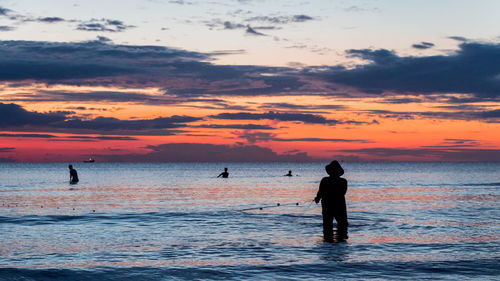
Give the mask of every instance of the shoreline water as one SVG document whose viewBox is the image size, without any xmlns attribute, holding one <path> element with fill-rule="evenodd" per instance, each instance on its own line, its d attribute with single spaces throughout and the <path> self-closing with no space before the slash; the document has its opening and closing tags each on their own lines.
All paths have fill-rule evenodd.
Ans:
<svg viewBox="0 0 500 281">
<path fill-rule="evenodd" d="M 443 280 L 472 279 L 495 280 L 500 274 L 497 264 L 500 260 L 500 206 L 497 200 L 500 194 L 499 163 L 342 163 L 349 183 L 347 197 L 349 224 L 348 242 L 331 244 L 322 242 L 321 208 L 313 203 L 296 206 L 292 203 L 312 201 L 320 180 L 325 175 L 323 162 L 304 163 L 74 163 L 81 181 L 73 187 L 68 184 L 67 163 L 63 163 L 0 164 L 0 280 L 114 280 L 225 279 L 244 280 L 267 279 L 311 280 L 342 279 L 439 279 Z M 228 179 L 215 178 L 226 165 L 230 174 Z M 280 207 L 240 211 L 244 209 L 274 205 L 281 202 Z M 289 169 L 300 176 L 283 177 Z"/>
</svg>

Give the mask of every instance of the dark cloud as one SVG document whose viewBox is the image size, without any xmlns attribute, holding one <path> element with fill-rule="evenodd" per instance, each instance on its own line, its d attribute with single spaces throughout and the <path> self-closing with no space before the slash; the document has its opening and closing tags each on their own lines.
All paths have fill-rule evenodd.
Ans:
<svg viewBox="0 0 500 281">
<path fill-rule="evenodd" d="M 422 43 L 414 44 L 412 46 L 413 48 L 418 49 L 427 49 L 431 48 L 435 46 L 435 44 L 428 42 L 420 42 Z"/>
<path fill-rule="evenodd" d="M 125 25 L 122 21 L 118 20 L 106 19 L 92 19 L 92 20 L 80 23 L 75 29 L 83 31 L 104 32 L 122 32 L 128 29 L 136 27 L 132 25 Z"/>
<path fill-rule="evenodd" d="M 479 106 L 463 106 L 453 107 L 447 106 L 447 108 L 456 109 L 455 111 L 438 111 L 416 112 L 401 112 L 386 110 L 367 110 L 362 112 L 376 115 L 382 118 L 394 118 L 400 120 L 411 120 L 417 118 L 446 119 L 457 120 L 464 120 L 468 121 L 477 120 L 494 123 L 500 122 L 500 110 L 474 110 L 482 108 Z M 465 109 L 473 109 L 471 110 L 463 110 Z"/>
<path fill-rule="evenodd" d="M 278 142 L 333 142 L 338 143 L 336 142 L 353 143 L 368 143 L 372 142 L 367 140 L 353 139 L 331 138 L 283 138 L 277 137 L 274 133 L 254 131 L 250 130 L 244 130 L 246 131 L 234 132 L 232 133 L 238 137 L 245 139 L 248 143 L 263 142 L 267 142 L 271 141 Z"/>
<path fill-rule="evenodd" d="M 31 112 L 27 111 L 18 105 L 16 104 L 6 104 L 0 103 L 0 128 L 22 127 L 25 126 L 43 126 L 47 124 L 52 124 L 62 122 L 66 119 L 66 113 L 62 112 L 53 112 L 45 113 Z"/>
<path fill-rule="evenodd" d="M 47 134 L 38 134 L 22 133 L 10 134 L 6 133 L 2 133 L 1 135 L 0 133 L 0 137 L 4 137 L 21 138 L 55 138 L 58 136 Z"/>
<path fill-rule="evenodd" d="M 347 107 L 343 105 L 327 105 L 329 104 L 321 105 L 305 105 L 286 103 L 265 103 L 261 105 L 260 104 L 259 108 L 268 109 L 283 109 L 304 110 L 342 110 L 347 109 Z"/>
<path fill-rule="evenodd" d="M 477 113 L 477 116 L 480 118 L 485 118 L 490 119 L 488 118 L 495 119 L 500 119 L 500 109 L 495 109 L 497 110 L 493 110 L 485 111 Z"/>
<path fill-rule="evenodd" d="M 69 117 L 67 112 L 56 112 L 40 113 L 27 111 L 16 104 L 6 104 L 0 103 L 0 128 L 17 130 L 24 129 L 29 129 L 36 131 L 47 129 L 55 130 L 60 129 L 66 132 L 75 132 L 108 133 L 121 134 L 121 132 L 141 131 L 154 130 L 160 130 L 177 128 L 182 127 L 187 123 L 193 122 L 201 120 L 202 118 L 186 116 L 180 116 L 160 117 L 153 119 L 131 120 L 121 120 L 116 118 L 106 117 L 98 117 L 93 119 L 87 120 Z"/>
<path fill-rule="evenodd" d="M 248 25 L 246 30 L 246 34 L 254 35 L 259 36 L 266 36 L 268 35 L 259 32 L 254 29 L 249 25 Z"/>
<path fill-rule="evenodd" d="M 8 15 L 11 11 L 10 9 L 4 8 L 0 6 L 0 16 L 4 16 Z"/>
<path fill-rule="evenodd" d="M 450 36 L 447 38 L 454 40 L 462 42 L 465 42 L 469 40 L 465 37 L 459 36 Z"/>
<path fill-rule="evenodd" d="M 3 55 L 3 66 L 0 70 L 0 80 L 7 80 L 34 79 L 40 80 L 100 78 L 105 77 L 136 73 L 146 74 L 152 71 L 155 67 L 151 67 L 151 60 L 156 59 L 160 65 L 171 61 L 174 68 L 176 63 L 182 65 L 179 61 L 187 61 L 195 59 L 206 59 L 210 56 L 204 54 L 153 46 L 134 46 L 106 44 L 101 41 L 96 41 L 73 43 L 43 42 L 31 41 L 0 41 L 0 50 Z"/>
<path fill-rule="evenodd" d="M 132 162 L 163 162 L 167 161 L 172 162 L 284 162 L 288 161 L 297 162 L 306 162 L 314 160 L 305 153 L 301 152 L 285 154 L 278 154 L 270 149 L 254 145 L 245 146 L 241 145 L 232 146 L 228 145 L 219 145 L 199 143 L 170 143 L 155 146 L 151 145 L 146 147 L 152 151 L 146 154 L 103 155 L 95 155 L 103 161 Z"/>
<path fill-rule="evenodd" d="M 0 26 L 0 32 L 5 31 L 10 31 L 15 30 L 15 28 L 10 26 L 2 26 L 4 25 Z"/>
<path fill-rule="evenodd" d="M 314 20 L 314 18 L 310 16 L 302 14 L 298 15 L 288 16 L 257 16 L 246 19 L 246 21 L 255 22 L 266 22 L 276 24 L 286 24 L 294 22 L 304 22 L 312 20 Z"/>
<path fill-rule="evenodd" d="M 500 80 L 498 76 L 500 72 L 500 44 L 472 43 L 461 43 L 458 50 L 455 54 L 418 57 L 405 57 L 396 55 L 393 51 L 384 49 L 376 50 L 365 49 L 361 50 L 348 50 L 347 54 L 372 62 L 365 65 L 360 65 L 352 69 L 345 69 L 339 68 L 331 69 L 328 76 L 325 72 L 320 74 L 328 81 L 354 87 L 368 94 L 379 94 L 387 92 L 393 92 L 415 94 L 458 93 L 472 94 L 478 97 L 486 98 L 499 97 L 500 93 Z"/>
<path fill-rule="evenodd" d="M 11 152 L 15 150 L 15 148 L 11 147 L 0 147 L 0 153 L 2 153 Z"/>
<path fill-rule="evenodd" d="M 256 142 L 265 142 L 273 140 L 276 135 L 274 133 L 245 130 L 246 131 L 234 132 L 233 133 L 233 134 L 240 138 L 244 138 L 247 142 L 252 144 Z"/>
<path fill-rule="evenodd" d="M 3 55 L 2 68 L 0 68 L 0 80 L 7 81 L 34 79 L 40 82 L 85 85 L 108 85 L 128 87 L 157 87 L 164 88 L 168 96 L 242 95 L 287 94 L 301 89 L 307 82 L 297 78 L 296 70 L 280 67 L 269 67 L 238 65 L 216 65 L 207 61 L 212 59 L 210 54 L 200 53 L 155 46 L 138 46 L 109 44 L 101 41 L 69 43 L 25 41 L 0 41 L 0 51 Z M 270 73 L 274 75 L 261 75 Z"/>
<path fill-rule="evenodd" d="M 75 139 L 81 139 L 86 140 L 84 139 L 93 140 L 123 140 L 125 141 L 138 140 L 137 138 L 128 136 L 95 136 L 97 137 L 91 136 L 68 136 L 64 138 Z"/>
<path fill-rule="evenodd" d="M 242 29 L 247 27 L 246 25 L 235 23 L 233 23 L 229 21 L 226 21 L 222 24 L 224 25 L 224 29 Z"/>
<path fill-rule="evenodd" d="M 22 133 L 1 133 L 0 137 L 19 138 L 34 138 L 49 139 L 59 141 L 73 141 L 84 140 L 88 141 L 89 140 L 93 141 L 108 140 L 128 140 L 126 141 L 134 140 L 138 139 L 133 137 L 127 136 L 59 136 L 48 134 L 44 134 Z"/>
<path fill-rule="evenodd" d="M 176 104 L 186 102 L 192 102 L 205 101 L 202 99 L 186 99 L 174 97 L 153 95 L 144 94 L 140 93 L 126 92 L 102 91 L 84 92 L 86 93 L 76 92 L 70 92 L 54 90 L 55 91 L 46 90 L 42 90 L 32 93 L 22 93 L 11 95 L 9 98 L 10 101 L 23 101 L 40 102 L 59 101 L 63 101 L 100 102 L 129 103 L 160 105 Z"/>
<path fill-rule="evenodd" d="M 272 127 L 267 125 L 251 124 L 228 124 L 224 125 L 216 124 L 205 124 L 207 125 L 203 125 L 191 126 L 191 128 L 201 128 L 222 129 L 233 129 L 254 130 L 271 130 L 276 129 Z"/>
<path fill-rule="evenodd" d="M 294 15 L 292 18 L 292 22 L 303 22 L 315 19 L 313 17 L 301 14 L 302 15 Z"/>
<path fill-rule="evenodd" d="M 311 124 L 325 124 L 334 125 L 342 122 L 335 120 L 331 120 L 319 115 L 303 113 L 282 113 L 270 111 L 266 113 L 248 113 L 244 112 L 236 113 L 224 113 L 208 116 L 211 118 L 217 119 L 236 120 L 261 120 L 268 119 L 266 120 L 289 121 L 296 121 Z"/>
<path fill-rule="evenodd" d="M 42 17 L 44 18 L 39 18 L 38 20 L 39 22 L 50 23 L 54 23 L 66 21 L 62 18 L 58 17 Z"/>
<path fill-rule="evenodd" d="M 224 50 L 214 51 L 210 52 L 210 55 L 213 56 L 233 55 L 235 55 L 245 54 L 247 52 L 243 49 L 238 49 L 240 50 Z"/>
<path fill-rule="evenodd" d="M 250 113 L 246 112 L 228 113 L 223 113 L 215 115 L 207 116 L 210 118 L 216 119 L 235 120 L 273 120 L 285 122 L 301 122 L 305 124 L 319 124 L 328 125 L 332 126 L 340 124 L 354 125 L 369 124 L 379 124 L 376 120 L 369 122 L 350 120 L 342 120 L 328 119 L 318 114 L 302 113 L 292 112 L 294 113 L 284 112 L 278 112 L 271 111 L 264 113 Z"/>
<path fill-rule="evenodd" d="M 476 148 L 480 146 L 481 145 L 479 141 L 470 139 L 445 139 L 439 144 L 435 145 L 431 145 L 421 146 L 421 148 L 425 148 L 425 149 L 429 148 L 438 149 L 462 148 Z"/>
<path fill-rule="evenodd" d="M 434 148 L 429 148 L 422 147 L 418 148 L 368 148 L 348 150 L 342 151 L 357 154 L 362 158 L 376 159 L 379 161 L 394 161 L 411 159 L 414 161 L 498 161 L 500 158 L 500 149 L 464 148 L 444 148 L 440 147 Z"/>
<path fill-rule="evenodd" d="M 349 50 L 349 54 L 369 61 L 369 63 L 348 69 L 340 65 L 334 66 L 306 67 L 300 70 L 284 67 L 271 67 L 240 65 L 217 65 L 210 62 L 213 58 L 212 54 L 200 53 L 155 46 L 133 46 L 109 44 L 107 40 L 69 43 L 22 41 L 0 41 L 0 51 L 3 56 L 0 80 L 20 83 L 31 79 L 39 82 L 84 85 L 109 85 L 121 87 L 159 87 L 165 89 L 165 97 L 151 97 L 129 94 L 109 94 L 114 99 L 146 99 L 145 103 L 158 101 L 168 103 L 168 99 L 174 97 L 233 96 L 284 95 L 340 95 L 338 89 L 355 88 L 358 94 L 366 96 L 385 95 L 394 96 L 396 91 L 400 100 L 391 100 L 395 103 L 410 102 L 440 94 L 444 95 L 457 93 L 468 94 L 470 102 L 491 101 L 498 100 L 500 91 L 500 44 L 462 43 L 456 53 L 446 55 L 411 57 L 400 56 L 389 50 Z M 466 102 L 463 98 L 449 97 L 449 102 L 462 102 Z M 415 100 L 405 99 L 403 95 L 419 96 Z M 477 115 L 487 117 L 496 114 L 492 112 Z M 98 92 L 87 97 L 99 97 Z"/>
<path fill-rule="evenodd" d="M 380 103 L 399 104 L 416 103 L 420 103 L 424 100 L 422 98 L 412 97 L 399 98 L 391 97 L 386 97 L 388 98 L 384 98 Z"/>
<path fill-rule="evenodd" d="M 274 138 L 273 141 L 284 142 L 342 142 L 353 143 L 351 142 L 358 143 L 371 143 L 371 141 L 359 139 L 352 139 L 332 138 Z"/>
</svg>

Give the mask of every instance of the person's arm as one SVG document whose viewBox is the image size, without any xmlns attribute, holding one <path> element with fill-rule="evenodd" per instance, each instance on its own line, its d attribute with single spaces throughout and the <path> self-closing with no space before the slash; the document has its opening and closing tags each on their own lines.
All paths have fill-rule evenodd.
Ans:
<svg viewBox="0 0 500 281">
<path fill-rule="evenodd" d="M 222 173 L 218 175 L 217 178 L 221 177 L 223 173 Z"/>
<path fill-rule="evenodd" d="M 320 201 L 322 197 L 323 190 L 322 185 L 323 187 L 323 179 L 322 179 L 319 186 L 319 189 L 316 196 L 314 200 L 317 205 Z"/>
<path fill-rule="evenodd" d="M 343 194 L 344 196 L 346 193 L 348 188 L 348 184 L 347 180 L 343 179 L 342 183 L 343 182 L 342 188 Z"/>
</svg>

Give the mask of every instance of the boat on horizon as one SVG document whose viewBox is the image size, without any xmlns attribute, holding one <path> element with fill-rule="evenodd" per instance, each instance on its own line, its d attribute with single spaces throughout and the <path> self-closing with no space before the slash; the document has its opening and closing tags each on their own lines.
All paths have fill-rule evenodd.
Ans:
<svg viewBox="0 0 500 281">
<path fill-rule="evenodd" d="M 91 157 L 90 156 L 89 160 L 85 160 L 82 162 L 87 163 L 93 163 L 96 161 Z"/>
</svg>

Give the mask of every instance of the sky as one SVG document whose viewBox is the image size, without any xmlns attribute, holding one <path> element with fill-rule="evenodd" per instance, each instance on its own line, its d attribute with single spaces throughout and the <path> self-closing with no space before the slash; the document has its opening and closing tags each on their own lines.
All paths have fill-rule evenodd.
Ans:
<svg viewBox="0 0 500 281">
<path fill-rule="evenodd" d="M 169 0 L 76 1 L 66 0 L 39 1 L 18 0 L 0 0 L 0 162 L 23 162 L 82 161 L 91 157 L 99 161 L 329 161 L 336 159 L 343 161 L 499 161 L 500 150 L 500 0 L 470 1 L 465 0 L 415 1 L 377 0 L 368 1 L 220 0 L 199 1 Z"/>
</svg>

